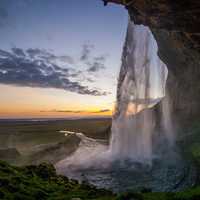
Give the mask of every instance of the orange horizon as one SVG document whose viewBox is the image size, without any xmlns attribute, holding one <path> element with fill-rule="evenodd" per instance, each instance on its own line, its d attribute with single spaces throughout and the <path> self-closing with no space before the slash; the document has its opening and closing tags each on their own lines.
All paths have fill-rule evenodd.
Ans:
<svg viewBox="0 0 200 200">
<path fill-rule="evenodd" d="M 55 89 L 47 89 L 35 88 L 21 87 L 9 86 L 0 84 L 0 90 L 5 92 L 1 95 L 0 112 L 0 118 L 52 118 L 75 117 L 79 117 L 108 116 L 112 116 L 113 100 L 112 96 L 105 96 L 100 97 L 94 96 L 83 96 L 78 94 Z"/>
<path fill-rule="evenodd" d="M 24 112 L 25 111 L 19 112 L 0 112 L 0 118 L 3 119 L 21 118 L 65 118 L 82 117 L 111 117 L 112 115 L 112 110 L 107 111 L 103 112 L 98 111 L 100 110 L 97 110 L 93 111 L 81 111 L 77 113 L 77 111 L 72 111 L 68 112 L 62 111 L 59 112 L 55 111 L 44 111 L 28 112 L 30 111 Z"/>
</svg>

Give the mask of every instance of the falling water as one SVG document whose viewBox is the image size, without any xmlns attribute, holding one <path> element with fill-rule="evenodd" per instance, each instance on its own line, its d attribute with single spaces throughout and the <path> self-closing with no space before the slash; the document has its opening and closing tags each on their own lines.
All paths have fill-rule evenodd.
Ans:
<svg viewBox="0 0 200 200">
<path fill-rule="evenodd" d="M 122 58 L 122 64 L 118 82 L 116 111 L 113 117 L 112 126 L 112 134 L 109 146 L 103 141 L 89 138 L 80 133 L 72 133 L 81 139 L 79 146 L 73 154 L 56 163 L 56 168 L 59 173 L 78 180 L 85 180 L 98 187 L 109 188 L 116 192 L 141 187 L 152 188 L 153 191 L 174 191 L 185 188 L 192 185 L 195 179 L 195 174 L 193 169 L 180 155 L 172 146 L 174 142 L 174 128 L 172 124 L 170 106 L 170 99 L 165 88 L 168 72 L 166 65 L 160 60 L 157 54 L 158 48 L 155 40 L 151 32 L 148 27 L 136 25 L 129 20 Z"/>
<path fill-rule="evenodd" d="M 123 51 L 121 68 L 118 82 L 117 95 L 117 102 L 115 116 L 114 114 L 112 125 L 112 135 L 110 145 L 110 152 L 114 158 L 122 160 L 130 159 L 137 162 L 151 164 L 153 156 L 152 139 L 156 127 L 155 112 L 150 108 L 162 100 L 165 95 L 165 87 L 168 71 L 166 66 L 159 58 L 157 54 L 158 49 L 157 44 L 149 28 L 142 25 L 136 25 L 131 21 L 129 20 L 126 38 Z M 162 112 L 161 121 L 164 133 L 169 143 L 173 144 L 172 127 L 169 108 L 168 98 L 162 102 Z"/>
</svg>

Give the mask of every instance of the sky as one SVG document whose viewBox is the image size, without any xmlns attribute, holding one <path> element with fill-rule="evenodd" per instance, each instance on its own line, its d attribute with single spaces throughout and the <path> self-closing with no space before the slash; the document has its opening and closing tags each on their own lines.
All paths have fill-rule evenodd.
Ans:
<svg viewBox="0 0 200 200">
<path fill-rule="evenodd" d="M 95 116 L 104 116 L 111 115 L 114 106 L 116 95 L 116 85 L 121 62 L 121 54 L 126 31 L 127 21 L 127 10 L 118 5 L 110 4 L 105 8 L 101 0 L 42 0 L 0 0 L 0 118 L 64 117 Z"/>
</svg>

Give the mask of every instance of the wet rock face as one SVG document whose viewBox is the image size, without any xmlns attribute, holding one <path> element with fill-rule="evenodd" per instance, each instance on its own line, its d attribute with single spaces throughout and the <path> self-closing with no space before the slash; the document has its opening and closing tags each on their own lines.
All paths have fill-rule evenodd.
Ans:
<svg viewBox="0 0 200 200">
<path fill-rule="evenodd" d="M 137 0 L 131 1 L 132 0 L 126 2 L 131 2 L 133 3 L 129 3 L 128 7 L 131 12 L 134 12 L 134 14 L 130 14 L 135 17 L 135 22 L 140 23 L 147 25 L 147 24 L 152 27 L 162 28 L 170 30 L 175 30 L 193 33 L 198 33 L 200 29 L 200 27 L 195 26 L 195 24 L 200 23 L 200 19 L 199 18 L 200 12 L 199 10 L 200 6 L 200 2 L 195 0 L 176 0 L 178 1 L 170 0 Z"/>
<path fill-rule="evenodd" d="M 196 0 L 138 0 L 116 0 L 117 3 L 125 5 L 132 20 L 137 24 L 142 24 L 150 27 L 157 41 L 159 49 L 159 56 L 165 63 L 169 69 L 169 73 L 167 87 L 170 96 L 172 100 L 172 107 L 179 119 L 189 120 L 193 120 L 200 116 L 200 1 Z M 113 0 L 106 0 L 109 2 L 113 2 Z"/>
<path fill-rule="evenodd" d="M 140 23 L 149 26 L 154 34 L 158 44 L 160 57 L 168 67 L 169 73 L 167 85 L 167 89 L 173 106 L 173 110 L 179 120 L 184 121 L 192 120 L 200 116 L 200 39 L 200 1 L 192 0 L 183 0 L 179 1 L 165 0 L 134 0 L 134 3 L 127 8 L 131 17 L 136 23 Z"/>
<path fill-rule="evenodd" d="M 136 24 L 141 24 L 149 26 L 150 28 L 165 29 L 169 31 L 177 31 L 182 33 L 187 41 L 194 48 L 200 51 L 200 1 L 196 0 L 175 0 L 177 1 L 171 0 L 106 0 L 106 2 L 118 3 L 124 5 L 128 9 L 130 17 L 133 19 Z"/>
<path fill-rule="evenodd" d="M 167 65 L 169 72 L 167 83 L 166 87 L 171 100 L 172 105 L 172 109 L 174 113 L 178 120 L 186 122 L 193 122 L 190 120 L 194 120 L 200 117 L 200 53 L 194 49 L 189 47 L 187 41 L 184 40 L 182 33 L 174 32 L 162 29 L 163 30 L 157 29 L 152 29 L 153 32 L 158 44 L 159 50 L 159 55 L 162 61 Z"/>
</svg>

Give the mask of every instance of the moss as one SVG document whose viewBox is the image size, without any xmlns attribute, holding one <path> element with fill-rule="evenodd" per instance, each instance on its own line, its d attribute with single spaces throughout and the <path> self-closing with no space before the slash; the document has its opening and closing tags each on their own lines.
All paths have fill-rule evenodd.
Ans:
<svg viewBox="0 0 200 200">
<path fill-rule="evenodd" d="M 155 193 L 149 193 L 143 194 L 143 198 L 146 200 L 173 200 L 173 194 L 171 193 L 154 192 Z"/>
<path fill-rule="evenodd" d="M 181 192 L 177 192 L 174 196 L 174 200 L 199 200 L 200 198 L 200 187 L 196 187 L 196 188 L 189 189 Z"/>
<path fill-rule="evenodd" d="M 64 199 L 81 198 L 82 200 L 87 199 L 114 199 L 114 195 L 109 191 L 101 189 L 97 189 L 96 187 L 84 184 L 79 184 L 77 181 L 71 180 L 65 177 L 56 175 L 55 168 L 50 164 L 44 163 L 37 166 L 16 167 L 8 165 L 8 164 L 0 160 L 0 199 L 16 199 L 23 200 L 21 199 L 30 200 L 39 199 L 43 200 L 48 199 L 48 200 L 59 199 Z"/>
<path fill-rule="evenodd" d="M 200 200 L 200 186 L 193 188 L 180 192 L 175 193 L 155 192 L 150 192 L 149 190 L 145 190 L 140 192 L 130 191 L 122 194 L 116 195 L 109 191 L 105 189 L 98 189 L 94 186 L 90 185 L 87 183 L 79 184 L 77 181 L 68 179 L 68 178 L 60 175 L 56 175 L 53 165 L 45 163 L 37 166 L 33 166 L 19 167 L 12 166 L 0 160 L 0 200 L 33 200 L 37 199 L 44 200 L 71 200 L 74 198 L 79 198 L 82 200 L 142 200 Z"/>
<path fill-rule="evenodd" d="M 189 150 L 193 157 L 199 166 L 200 164 L 200 143 L 196 143 L 192 144 Z"/>
</svg>

